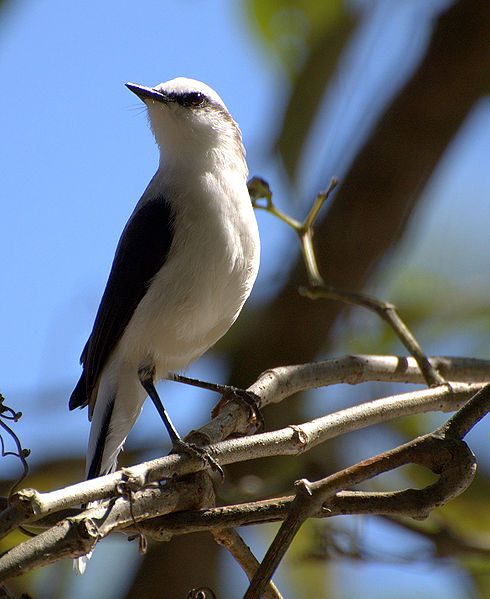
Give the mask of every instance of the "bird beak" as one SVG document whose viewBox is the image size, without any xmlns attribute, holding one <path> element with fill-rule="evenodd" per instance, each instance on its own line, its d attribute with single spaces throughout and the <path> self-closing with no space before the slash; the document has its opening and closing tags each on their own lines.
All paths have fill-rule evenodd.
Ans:
<svg viewBox="0 0 490 599">
<path fill-rule="evenodd" d="M 143 101 L 150 99 L 154 101 L 167 103 L 173 101 L 168 95 L 158 91 L 153 88 L 148 87 L 132 83 L 126 83 L 126 87 L 135 94 Z"/>
</svg>

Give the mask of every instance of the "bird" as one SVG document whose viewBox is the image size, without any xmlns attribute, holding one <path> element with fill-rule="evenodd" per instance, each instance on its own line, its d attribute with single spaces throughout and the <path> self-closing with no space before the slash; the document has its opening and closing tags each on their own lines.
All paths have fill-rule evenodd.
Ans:
<svg viewBox="0 0 490 599">
<path fill-rule="evenodd" d="M 183 77 L 178 77 L 151 87 L 130 83 L 125 84 L 146 106 L 150 125 L 160 152 L 159 166 L 131 215 L 122 233 L 91 333 L 81 355 L 82 373 L 69 401 L 70 410 L 87 407 L 91 425 L 86 460 L 86 478 L 92 478 L 116 471 L 118 455 L 148 396 L 154 403 L 168 430 L 175 452 L 187 448 L 173 426 L 155 388 L 156 383 L 184 370 L 219 340 L 233 324 L 250 294 L 259 269 L 260 247 L 258 228 L 247 187 L 248 170 L 240 128 L 217 93 L 203 82 Z"/>
</svg>

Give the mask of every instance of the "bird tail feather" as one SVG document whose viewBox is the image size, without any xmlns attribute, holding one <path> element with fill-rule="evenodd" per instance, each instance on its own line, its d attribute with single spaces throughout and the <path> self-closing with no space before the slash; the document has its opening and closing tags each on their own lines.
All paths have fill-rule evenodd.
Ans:
<svg viewBox="0 0 490 599">
<path fill-rule="evenodd" d="M 136 421 L 147 394 L 135 378 L 134 385 L 132 380 L 125 381 L 122 393 L 117 390 L 103 384 L 99 386 L 97 399 L 92 419 L 86 467 L 87 479 L 93 478 L 113 472 L 117 469 L 117 459 L 127 436 Z M 83 573 L 92 553 L 91 552 L 74 560 L 74 570 L 79 574 Z M 88 503 L 87 508 L 94 507 L 99 503 L 96 501 Z"/>
</svg>

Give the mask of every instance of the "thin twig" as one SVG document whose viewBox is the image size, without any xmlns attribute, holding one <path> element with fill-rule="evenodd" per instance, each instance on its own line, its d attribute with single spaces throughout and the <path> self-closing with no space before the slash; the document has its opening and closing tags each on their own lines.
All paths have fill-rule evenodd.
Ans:
<svg viewBox="0 0 490 599">
<path fill-rule="evenodd" d="M 242 568 L 251 581 L 254 574 L 259 566 L 259 562 L 241 536 L 234 529 L 215 529 L 212 533 L 217 543 L 227 549 Z M 282 595 L 272 581 L 265 587 L 262 594 L 263 599 L 282 599 Z"/>
<path fill-rule="evenodd" d="M 464 437 L 478 421 L 482 419 L 490 410 L 490 383 L 478 392 L 443 425 L 439 429 L 440 434 L 447 438 L 455 438 L 459 439 Z"/>
<path fill-rule="evenodd" d="M 300 288 L 300 293 L 305 296 L 311 299 L 320 299 L 318 298 L 339 300 L 352 305 L 360 305 L 378 314 L 384 321 L 388 323 L 400 340 L 417 362 L 426 382 L 430 386 L 435 386 L 447 383 L 444 379 L 431 364 L 421 347 L 413 335 L 399 315 L 396 307 L 391 303 L 382 301 L 369 295 L 337 289 L 329 285 L 323 284 L 317 286 L 306 288 Z"/>
<path fill-rule="evenodd" d="M 428 386 L 435 386 L 447 383 L 445 379 L 432 365 L 423 351 L 420 345 L 399 315 L 396 307 L 391 303 L 382 301 L 368 295 L 339 289 L 325 283 L 320 274 L 313 245 L 313 228 L 322 206 L 338 183 L 337 179 L 333 178 L 327 190 L 318 194 L 309 213 L 302 222 L 292 218 L 277 208 L 272 201 L 272 192 L 266 180 L 257 177 L 250 180 L 247 184 L 254 208 L 266 210 L 281 220 L 295 231 L 299 238 L 305 265 L 309 286 L 300 288 L 298 292 L 311 299 L 328 299 L 337 300 L 354 305 L 362 306 L 378 314 L 391 328 L 417 362 Z M 265 199 L 265 206 L 259 202 Z"/>
<path fill-rule="evenodd" d="M 29 468 L 26 458 L 30 455 L 30 450 L 23 448 L 19 439 L 15 433 L 3 420 L 10 420 L 17 422 L 22 416 L 22 412 L 16 412 L 11 408 L 5 405 L 4 404 L 5 399 L 1 393 L 0 396 L 0 426 L 8 433 L 15 443 L 17 450 L 16 452 L 6 451 L 3 438 L 0 434 L 1 457 L 11 456 L 15 456 L 19 458 L 22 464 L 23 471 L 19 478 L 14 481 L 9 491 L 9 498 L 12 496 L 16 488 L 18 488 L 23 481 L 27 476 Z"/>
</svg>

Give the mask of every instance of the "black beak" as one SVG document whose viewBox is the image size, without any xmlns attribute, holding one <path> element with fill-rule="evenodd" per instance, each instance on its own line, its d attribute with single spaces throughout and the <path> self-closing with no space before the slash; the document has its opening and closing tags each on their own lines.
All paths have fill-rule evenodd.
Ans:
<svg viewBox="0 0 490 599">
<path fill-rule="evenodd" d="M 143 101 L 150 99 L 154 101 L 167 103 L 173 101 L 167 94 L 158 91 L 153 88 L 131 83 L 126 83 L 126 87 L 134 93 Z"/>
</svg>

